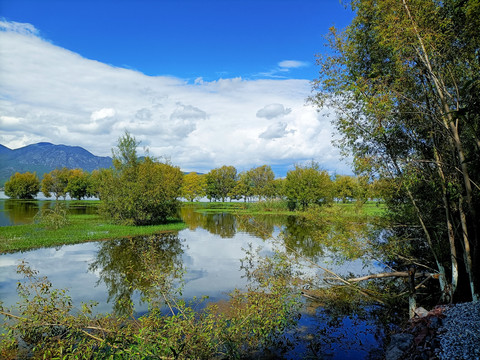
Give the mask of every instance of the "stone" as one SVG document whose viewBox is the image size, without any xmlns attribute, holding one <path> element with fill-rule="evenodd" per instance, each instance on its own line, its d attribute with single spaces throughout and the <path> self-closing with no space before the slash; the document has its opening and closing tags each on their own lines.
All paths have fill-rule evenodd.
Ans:
<svg viewBox="0 0 480 360">
<path fill-rule="evenodd" d="M 418 307 L 415 311 L 415 315 L 420 318 L 422 318 L 428 315 L 429 313 L 426 309 L 422 307 Z"/>
<path fill-rule="evenodd" d="M 414 337 L 412 334 L 404 333 L 399 333 L 391 336 L 391 340 L 389 345 L 387 348 L 385 356 L 386 360 L 398 360 L 403 358 L 405 353 L 411 346 L 413 342 Z"/>
</svg>

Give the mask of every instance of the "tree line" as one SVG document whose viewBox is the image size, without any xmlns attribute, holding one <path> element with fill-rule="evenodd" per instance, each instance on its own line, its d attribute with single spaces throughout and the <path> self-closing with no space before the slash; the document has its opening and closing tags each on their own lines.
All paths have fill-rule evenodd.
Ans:
<svg viewBox="0 0 480 360">
<path fill-rule="evenodd" d="M 287 173 L 286 178 L 277 178 L 269 165 L 254 167 L 247 171 L 240 172 L 233 166 L 224 166 L 213 169 L 206 174 L 191 173 L 183 174 L 179 168 L 169 163 L 149 156 L 139 159 L 136 149 L 139 144 L 134 137 L 127 133 L 119 138 L 117 148 L 113 150 L 113 168 L 96 170 L 90 173 L 81 169 L 69 169 L 65 167 L 46 173 L 41 181 L 35 173 L 14 173 L 5 185 L 5 194 L 11 198 L 24 199 L 33 199 L 40 191 L 47 197 L 54 196 L 56 200 L 69 196 L 73 199 L 96 197 L 102 200 L 100 207 L 105 214 L 121 222 L 138 224 L 163 222 L 174 213 L 181 198 L 191 201 L 206 198 L 211 201 L 235 200 L 240 201 L 256 201 L 276 199 L 285 199 L 290 210 L 306 210 L 311 204 L 323 205 L 334 201 L 351 202 L 364 202 L 369 198 L 380 198 L 381 183 L 361 176 L 352 176 L 338 175 L 333 178 L 315 162 L 304 165 L 297 165 Z"/>
</svg>

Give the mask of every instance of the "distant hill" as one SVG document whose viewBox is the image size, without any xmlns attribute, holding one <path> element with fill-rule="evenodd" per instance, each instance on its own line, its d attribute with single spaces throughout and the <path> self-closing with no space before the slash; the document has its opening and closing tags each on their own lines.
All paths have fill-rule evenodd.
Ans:
<svg viewBox="0 0 480 360">
<path fill-rule="evenodd" d="M 112 158 L 95 156 L 83 148 L 76 146 L 56 145 L 45 142 L 41 142 L 13 150 L 0 144 L 0 186 L 1 188 L 14 172 L 36 172 L 40 179 L 42 178 L 44 173 L 47 173 L 57 168 L 67 167 L 68 168 L 79 168 L 90 172 L 96 169 L 103 168 L 108 168 L 112 166 Z"/>
</svg>

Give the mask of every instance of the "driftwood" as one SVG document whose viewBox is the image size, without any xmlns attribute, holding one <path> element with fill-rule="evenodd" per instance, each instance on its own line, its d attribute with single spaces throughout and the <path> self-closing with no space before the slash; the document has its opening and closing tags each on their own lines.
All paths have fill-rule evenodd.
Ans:
<svg viewBox="0 0 480 360">
<path fill-rule="evenodd" d="M 411 273 L 407 271 L 394 271 L 396 272 L 392 272 L 382 273 L 372 274 L 356 278 L 348 279 L 346 280 L 349 282 L 358 282 L 373 279 L 375 279 L 393 277 L 410 277 Z M 415 272 L 415 278 L 420 277 L 431 277 L 435 278 L 438 277 L 438 274 L 434 274 L 426 272 Z"/>
</svg>

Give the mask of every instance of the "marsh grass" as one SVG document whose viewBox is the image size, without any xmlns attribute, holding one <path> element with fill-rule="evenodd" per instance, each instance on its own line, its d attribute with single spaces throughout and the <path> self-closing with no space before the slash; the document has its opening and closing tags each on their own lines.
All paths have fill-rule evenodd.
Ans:
<svg viewBox="0 0 480 360">
<path fill-rule="evenodd" d="M 295 215 L 301 215 L 305 212 L 299 211 L 288 211 L 286 200 L 263 200 L 256 202 L 196 202 L 184 203 L 184 206 L 191 206 L 196 207 L 196 211 L 204 213 L 226 212 L 238 214 L 260 214 Z M 381 202 L 370 201 L 359 206 L 357 203 L 334 203 L 329 206 L 351 216 L 356 216 L 377 217 L 385 214 L 386 206 Z"/>
<path fill-rule="evenodd" d="M 148 235 L 164 231 L 180 230 L 185 228 L 185 224 L 181 221 L 172 219 L 165 224 L 148 226 L 137 226 L 115 225 L 107 222 L 97 215 L 93 214 L 74 215 L 67 215 L 68 223 L 62 227 L 56 228 L 46 227 L 41 224 L 31 224 L 1 227 L 0 236 L 0 253 L 29 250 L 36 248 L 78 243 L 119 238 L 142 235 Z"/>
</svg>

